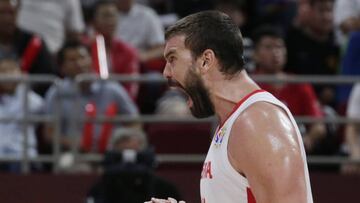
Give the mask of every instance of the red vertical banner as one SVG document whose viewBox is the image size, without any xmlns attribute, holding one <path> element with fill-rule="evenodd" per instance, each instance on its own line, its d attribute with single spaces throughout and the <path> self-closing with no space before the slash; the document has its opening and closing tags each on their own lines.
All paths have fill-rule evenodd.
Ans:
<svg viewBox="0 0 360 203">
<path fill-rule="evenodd" d="M 110 122 L 105 122 L 102 127 L 98 145 L 98 149 L 100 153 L 104 153 L 106 151 L 107 145 L 112 134 L 113 124 Z M 105 114 L 106 117 L 108 118 L 112 118 L 117 115 L 118 109 L 116 103 L 111 103 L 107 108 Z"/>
<path fill-rule="evenodd" d="M 84 125 L 81 143 L 81 148 L 84 152 L 88 152 L 91 151 L 93 144 L 94 125 L 94 123 L 90 121 L 86 121 Z M 90 103 L 85 106 L 85 112 L 86 118 L 95 118 L 96 116 L 96 107 L 94 103 Z"/>
<path fill-rule="evenodd" d="M 23 72 L 27 73 L 29 72 L 31 67 L 39 53 L 42 46 L 42 42 L 40 37 L 38 36 L 34 36 L 29 42 L 26 47 L 21 59 L 21 68 Z"/>
</svg>

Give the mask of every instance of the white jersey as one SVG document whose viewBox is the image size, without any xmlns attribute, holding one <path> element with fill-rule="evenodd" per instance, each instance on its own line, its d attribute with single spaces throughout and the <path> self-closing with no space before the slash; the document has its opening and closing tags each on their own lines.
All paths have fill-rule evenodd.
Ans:
<svg viewBox="0 0 360 203">
<path fill-rule="evenodd" d="M 229 162 L 227 149 L 229 136 L 234 122 L 243 111 L 256 102 L 267 102 L 278 106 L 286 112 L 292 123 L 296 127 L 296 131 L 298 139 L 298 143 L 300 143 L 301 153 L 304 164 L 304 172 L 306 180 L 307 194 L 307 203 L 313 203 L 305 152 L 300 132 L 294 119 L 288 108 L 271 94 L 263 90 L 256 90 L 245 97 L 239 102 L 230 116 L 225 122 L 222 127 L 219 127 L 215 134 L 213 139 L 205 161 L 203 167 L 200 184 L 201 198 L 202 203 L 256 203 L 255 199 L 252 193 L 247 179 L 235 170 Z"/>
</svg>

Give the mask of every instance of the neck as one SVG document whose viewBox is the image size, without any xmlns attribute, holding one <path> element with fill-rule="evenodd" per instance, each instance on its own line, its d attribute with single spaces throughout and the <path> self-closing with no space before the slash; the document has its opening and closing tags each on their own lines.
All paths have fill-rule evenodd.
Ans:
<svg viewBox="0 0 360 203">
<path fill-rule="evenodd" d="M 230 79 L 226 78 L 224 75 L 220 74 L 211 78 L 208 78 L 208 81 L 218 81 L 210 84 L 209 83 L 211 99 L 214 105 L 215 111 L 221 123 L 225 122 L 225 121 L 233 110 L 238 102 L 247 95 L 252 92 L 261 88 L 247 75 L 246 71 L 242 70 L 239 74 L 235 76 Z"/>
</svg>

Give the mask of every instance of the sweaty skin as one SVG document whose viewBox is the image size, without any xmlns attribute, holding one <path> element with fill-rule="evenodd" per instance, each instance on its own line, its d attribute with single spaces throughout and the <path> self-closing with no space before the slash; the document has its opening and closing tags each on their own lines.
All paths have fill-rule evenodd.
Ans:
<svg viewBox="0 0 360 203">
<path fill-rule="evenodd" d="M 228 156 L 232 165 L 237 172 L 248 179 L 251 189 L 255 196 L 257 203 L 302 203 L 307 201 L 305 176 L 304 171 L 304 161 L 302 160 L 300 144 L 298 141 L 295 128 L 285 112 L 275 105 L 264 102 L 257 102 L 244 111 L 237 119 L 233 126 L 229 139 L 228 152 Z M 220 66 L 214 52 L 210 49 L 205 50 L 202 55 L 195 59 L 192 58 L 190 50 L 185 47 L 184 42 L 185 37 L 182 35 L 177 35 L 172 37 L 167 41 L 164 53 L 167 63 L 163 73 L 166 78 L 174 80 L 184 86 L 187 72 L 189 68 L 193 68 L 195 73 L 201 78 L 212 102 L 216 115 L 222 123 L 226 120 L 237 103 L 247 95 L 255 90 L 260 89 L 244 70 L 230 77 L 220 72 Z M 153 199 L 148 202 L 157 203 L 175 203 L 178 201 L 171 199 L 165 200 L 157 199 Z"/>
</svg>

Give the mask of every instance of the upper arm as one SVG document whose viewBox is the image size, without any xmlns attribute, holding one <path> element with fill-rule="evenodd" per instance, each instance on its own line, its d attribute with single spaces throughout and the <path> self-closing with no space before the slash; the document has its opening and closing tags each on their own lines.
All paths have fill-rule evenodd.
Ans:
<svg viewBox="0 0 360 203">
<path fill-rule="evenodd" d="M 230 138 L 228 152 L 232 165 L 240 172 L 244 174 L 248 180 L 257 202 L 274 202 L 278 203 L 287 202 L 306 202 L 306 186 L 304 168 L 304 164 L 301 153 L 300 144 L 298 141 L 295 129 L 287 115 L 279 108 L 271 104 L 262 102 L 258 102 L 247 109 L 237 120 L 233 127 Z"/>
</svg>

